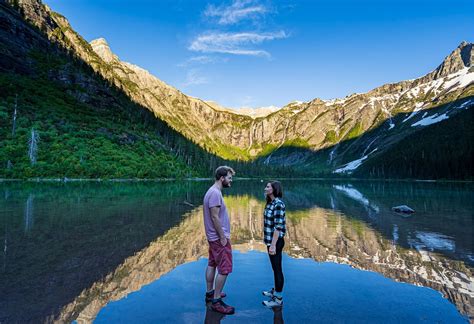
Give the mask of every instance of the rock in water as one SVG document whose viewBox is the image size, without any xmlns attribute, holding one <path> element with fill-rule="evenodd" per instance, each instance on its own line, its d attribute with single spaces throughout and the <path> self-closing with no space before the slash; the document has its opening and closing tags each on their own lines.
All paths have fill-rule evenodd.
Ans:
<svg viewBox="0 0 474 324">
<path fill-rule="evenodd" d="M 411 214 L 415 212 L 414 210 L 406 205 L 399 205 L 401 206 L 392 207 L 392 211 L 394 211 L 398 213 Z"/>
</svg>

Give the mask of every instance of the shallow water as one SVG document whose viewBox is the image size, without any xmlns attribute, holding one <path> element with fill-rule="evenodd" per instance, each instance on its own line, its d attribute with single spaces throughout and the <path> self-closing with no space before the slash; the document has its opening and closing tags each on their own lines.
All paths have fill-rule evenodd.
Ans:
<svg viewBox="0 0 474 324">
<path fill-rule="evenodd" d="M 433 290 L 395 282 L 373 272 L 356 270 L 348 266 L 331 263 L 317 263 L 309 259 L 296 259 L 286 256 L 283 261 L 287 283 L 284 294 L 284 306 L 279 312 L 277 320 L 283 320 L 289 323 L 314 322 L 328 323 L 339 322 L 363 323 L 372 322 L 394 323 L 433 322 L 460 323 L 464 322 L 452 304 L 440 297 L 439 293 Z M 214 322 L 225 319 L 225 323 L 270 323 L 276 314 L 261 304 L 264 299 L 260 290 L 272 286 L 270 265 L 266 254 L 253 251 L 246 253 L 235 252 L 235 273 L 228 278 L 226 302 L 236 307 L 236 315 L 223 316 L 215 313 L 204 306 L 202 286 L 202 273 L 207 264 L 205 259 L 179 266 L 159 279 L 122 299 L 107 305 L 98 315 L 95 323 L 129 323 L 133 322 L 164 323 L 202 323 L 205 318 L 212 318 Z"/>
</svg>

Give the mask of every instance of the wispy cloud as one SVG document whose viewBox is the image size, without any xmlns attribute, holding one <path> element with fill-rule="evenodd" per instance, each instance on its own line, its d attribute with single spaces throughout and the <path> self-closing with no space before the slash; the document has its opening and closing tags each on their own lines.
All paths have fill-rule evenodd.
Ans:
<svg viewBox="0 0 474 324">
<path fill-rule="evenodd" d="M 199 74 L 200 71 L 197 69 L 190 69 L 187 73 L 186 78 L 186 82 L 185 80 L 184 86 L 189 86 L 200 85 L 209 83 L 209 79 Z"/>
<path fill-rule="evenodd" d="M 254 45 L 259 44 L 265 41 L 269 41 L 288 37 L 288 35 L 283 31 L 272 33 L 251 33 L 247 32 L 237 33 L 208 33 L 199 35 L 191 44 L 188 49 L 193 51 L 205 53 L 222 53 L 238 55 L 246 55 L 270 57 L 270 54 L 266 51 L 247 47 L 250 45 Z"/>
<path fill-rule="evenodd" d="M 221 62 L 225 62 L 228 60 L 225 58 L 220 57 L 203 55 L 201 56 L 195 56 L 190 58 L 183 62 L 178 64 L 177 66 L 180 67 L 186 67 L 194 65 L 200 65 L 216 63 Z"/>
<path fill-rule="evenodd" d="M 202 54 L 202 56 L 195 56 L 177 65 L 181 67 L 186 67 L 201 64 L 206 64 L 218 62 L 216 59 L 210 58 L 210 56 L 221 58 L 227 54 L 234 55 L 270 58 L 271 54 L 263 48 L 262 43 L 289 37 L 288 33 L 282 30 L 278 31 L 270 31 L 264 32 L 265 28 L 264 24 L 259 24 L 258 28 L 254 28 L 254 31 L 248 33 L 249 27 L 248 20 L 254 26 L 260 18 L 267 18 L 268 15 L 276 12 L 270 8 L 272 8 L 270 0 L 227 0 L 225 5 L 208 5 L 202 15 L 208 18 L 218 18 L 210 20 L 214 28 L 205 32 L 198 33 L 190 42 L 187 50 Z M 243 21 L 246 22 L 245 26 L 238 23 Z M 247 30 L 241 30 L 244 26 Z"/>
<path fill-rule="evenodd" d="M 224 6 L 226 5 L 218 6 L 208 5 L 204 13 L 205 16 L 209 17 L 218 18 L 217 23 L 221 25 L 227 25 L 234 24 L 242 20 L 249 19 L 254 19 L 259 16 L 263 15 L 269 11 L 269 9 L 263 5 L 253 0 L 234 0 L 230 6 Z"/>
</svg>

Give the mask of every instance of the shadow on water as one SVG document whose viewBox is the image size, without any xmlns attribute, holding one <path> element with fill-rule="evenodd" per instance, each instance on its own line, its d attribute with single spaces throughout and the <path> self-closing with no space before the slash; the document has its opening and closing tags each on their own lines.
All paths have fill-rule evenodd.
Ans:
<svg viewBox="0 0 474 324">
<path fill-rule="evenodd" d="M 0 322 L 15 322 L 92 321 L 108 302 L 120 299 L 161 277 L 181 264 L 206 256 L 207 247 L 202 227 L 202 197 L 210 183 L 209 182 L 154 183 L 0 184 L 3 194 L 0 211 L 0 240 L 3 244 L 3 270 L 0 274 Z M 434 288 L 452 301 L 463 314 L 473 315 L 473 283 L 472 202 L 472 186 L 464 184 L 353 182 L 284 181 L 289 223 L 287 254 L 294 257 L 307 257 L 321 262 L 328 261 L 348 264 L 356 268 L 374 271 L 392 279 Z M 264 250 L 261 244 L 263 197 L 263 182 L 236 181 L 233 187 L 225 192 L 226 202 L 231 214 L 234 248 L 241 251 Z M 408 219 L 392 213 L 390 207 L 404 203 L 418 211 Z"/>
</svg>

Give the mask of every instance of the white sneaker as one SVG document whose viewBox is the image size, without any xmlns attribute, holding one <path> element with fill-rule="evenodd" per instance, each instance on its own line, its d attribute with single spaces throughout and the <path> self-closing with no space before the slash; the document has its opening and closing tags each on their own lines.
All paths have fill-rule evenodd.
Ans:
<svg viewBox="0 0 474 324">
<path fill-rule="evenodd" d="M 262 291 L 262 294 L 267 297 L 273 298 L 275 290 L 273 287 L 271 290 L 266 291 Z"/>
<path fill-rule="evenodd" d="M 263 301 L 262 304 L 267 307 L 271 308 L 278 307 L 282 307 L 283 305 L 283 299 L 276 296 L 274 296 L 268 301 Z"/>
</svg>

